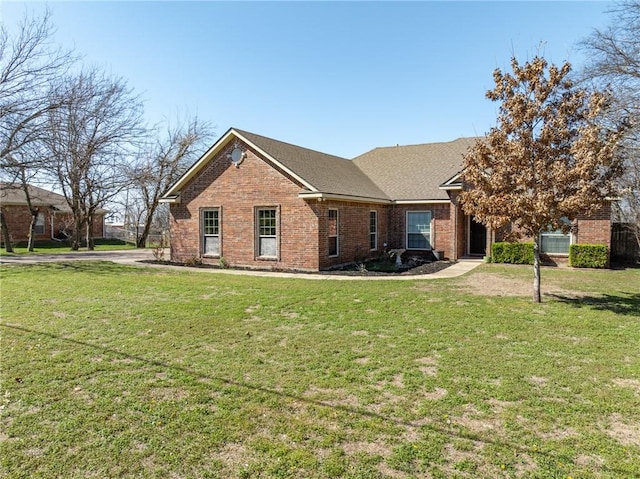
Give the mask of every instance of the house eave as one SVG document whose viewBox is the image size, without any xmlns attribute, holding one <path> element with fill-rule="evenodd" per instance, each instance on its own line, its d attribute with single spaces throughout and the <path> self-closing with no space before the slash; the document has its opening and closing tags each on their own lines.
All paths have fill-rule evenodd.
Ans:
<svg viewBox="0 0 640 479">
<path fill-rule="evenodd" d="M 315 191 L 303 191 L 298 194 L 299 198 L 307 200 L 311 199 L 315 199 L 318 201 L 327 201 L 329 200 L 354 202 L 363 203 L 392 204 L 393 202 L 388 199 L 368 197 L 359 196 Z"/>
<path fill-rule="evenodd" d="M 398 205 L 415 204 L 447 204 L 452 201 L 449 199 L 402 199 L 398 200 L 394 200 L 393 203 Z"/>
<path fill-rule="evenodd" d="M 180 204 L 180 194 L 178 193 L 179 194 L 169 196 L 165 196 L 161 198 L 160 198 L 159 202 L 161 203 L 172 204 Z"/>
</svg>

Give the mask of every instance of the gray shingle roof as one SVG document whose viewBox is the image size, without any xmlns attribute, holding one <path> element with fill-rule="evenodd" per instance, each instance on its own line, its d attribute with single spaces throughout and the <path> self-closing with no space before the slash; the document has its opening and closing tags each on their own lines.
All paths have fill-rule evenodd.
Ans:
<svg viewBox="0 0 640 479">
<path fill-rule="evenodd" d="M 336 156 L 319 152 L 262 136 L 234 128 L 233 130 L 241 135 L 268 154 L 322 193 L 328 193 L 382 199 L 387 199 L 385 193 L 365 174 L 352 161 Z"/>
<path fill-rule="evenodd" d="M 42 207 L 52 207 L 59 212 L 68 213 L 72 212 L 64 196 L 32 185 L 28 185 L 28 189 L 31 202 L 33 206 Z M 26 196 L 21 186 L 17 184 L 4 183 L 0 183 L 0 204 L 5 205 L 20 205 L 27 206 Z M 99 207 L 96 211 L 97 214 L 105 214 L 109 211 Z"/>
<path fill-rule="evenodd" d="M 475 142 L 478 138 L 460 138 L 450 142 L 376 148 L 355 158 L 353 162 L 361 171 L 375 182 L 391 200 L 448 200 L 448 194 L 438 187 L 461 171 L 463 155 Z"/>
<path fill-rule="evenodd" d="M 32 205 L 46 207 L 52 206 L 61 211 L 69 212 L 71 211 L 63 195 L 58 194 L 29 184 L 28 189 Z M 7 205 L 27 205 L 25 193 L 19 185 L 14 184 L 0 183 L 0 204 Z"/>
<path fill-rule="evenodd" d="M 178 198 L 180 191 L 213 157 L 236 136 L 251 144 L 299 181 L 305 189 L 301 192 L 305 197 L 320 194 L 356 197 L 387 202 L 392 201 L 449 200 L 448 194 L 439 186 L 461 171 L 463 155 L 477 138 L 461 138 L 450 142 L 377 148 L 351 160 L 305 148 L 231 127 L 165 194 L 163 199 L 172 202 Z"/>
</svg>

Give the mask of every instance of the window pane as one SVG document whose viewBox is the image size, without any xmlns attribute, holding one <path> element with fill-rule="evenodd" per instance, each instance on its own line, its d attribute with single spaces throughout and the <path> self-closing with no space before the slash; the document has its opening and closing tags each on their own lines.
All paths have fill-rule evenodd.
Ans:
<svg viewBox="0 0 640 479">
<path fill-rule="evenodd" d="M 276 236 L 276 211 L 271 209 L 267 210 L 258 210 L 259 232 L 259 236 Z"/>
<path fill-rule="evenodd" d="M 377 212 L 373 211 L 370 214 L 370 249 L 373 250 L 377 249 Z"/>
<path fill-rule="evenodd" d="M 430 249 L 429 236 L 428 234 L 426 235 L 418 233 L 408 233 L 408 242 L 407 249 Z"/>
<path fill-rule="evenodd" d="M 328 238 L 328 255 L 331 256 L 337 256 L 338 252 L 337 245 L 337 236 L 333 236 Z"/>
<path fill-rule="evenodd" d="M 328 210 L 328 235 L 331 236 L 335 236 L 337 235 L 338 225 L 338 211 L 336 210 Z"/>
<path fill-rule="evenodd" d="M 430 233 L 430 228 L 431 214 L 428 212 L 409 212 L 408 215 L 408 233 Z"/>
<path fill-rule="evenodd" d="M 407 249 L 431 249 L 430 238 L 430 234 L 431 212 L 408 212 L 407 217 Z"/>
<path fill-rule="evenodd" d="M 569 253 L 570 237 L 569 235 L 563 235 L 551 234 L 553 235 L 541 234 L 541 251 L 544 253 L 567 254 Z"/>
<path fill-rule="evenodd" d="M 328 230 L 328 256 L 338 256 L 338 210 L 334 209 L 330 209 L 328 212 L 328 222 L 327 226 Z"/>
<path fill-rule="evenodd" d="M 36 218 L 35 229 L 35 234 L 44 234 L 45 230 L 45 217 L 43 213 L 38 213 Z"/>
<path fill-rule="evenodd" d="M 259 240 L 259 256 L 273 257 L 277 257 L 277 242 L 276 238 L 272 237 L 261 237 Z"/>
<path fill-rule="evenodd" d="M 220 242 L 218 236 L 204 236 L 204 255 L 212 255 L 216 256 L 220 254 Z"/>
<path fill-rule="evenodd" d="M 219 219 L 217 210 L 205 210 L 203 216 L 203 231 L 205 235 L 215 235 L 219 234 Z"/>
</svg>

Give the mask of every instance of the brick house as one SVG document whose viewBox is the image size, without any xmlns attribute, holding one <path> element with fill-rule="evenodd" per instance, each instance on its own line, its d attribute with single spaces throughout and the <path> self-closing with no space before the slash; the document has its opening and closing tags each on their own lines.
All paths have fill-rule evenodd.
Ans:
<svg viewBox="0 0 640 479">
<path fill-rule="evenodd" d="M 454 260 L 465 256 L 486 255 L 491 242 L 501 239 L 463 212 L 457 198 L 463 187 L 460 178 L 463 154 L 477 139 L 461 138 L 450 142 L 377 148 L 350 160 L 322 153 L 233 128 L 227 131 L 164 195 L 162 201 L 170 204 L 171 260 L 180 262 L 198 259 L 205 263 L 218 263 L 222 257 L 230 265 L 263 269 L 289 269 L 315 271 L 379 256 L 391 249 L 406 249 L 405 255 L 430 257 L 434 254 Z M 578 219 L 577 234 L 565 236 L 551 231 L 542 241 L 552 254 L 566 255 L 569 242 L 610 244 L 610 209 L 604 208 L 597 217 Z"/>
<path fill-rule="evenodd" d="M 71 211 L 64 196 L 29 184 L 28 189 L 32 206 L 38 209 L 38 215 L 35 230 L 35 241 L 44 241 L 64 238 L 63 231 L 68 231 L 72 224 L 71 217 Z M 0 206 L 8 228 L 12 242 L 28 241 L 29 230 L 31 219 L 31 214 L 27 205 L 26 196 L 20 185 L 0 183 Z M 93 224 L 94 238 L 104 238 L 104 220 L 107 210 L 99 209 Z"/>
</svg>

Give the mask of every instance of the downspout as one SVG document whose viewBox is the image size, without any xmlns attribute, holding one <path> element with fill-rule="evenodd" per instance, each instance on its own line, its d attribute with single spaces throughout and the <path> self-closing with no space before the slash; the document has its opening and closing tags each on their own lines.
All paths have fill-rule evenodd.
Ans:
<svg viewBox="0 0 640 479">
<path fill-rule="evenodd" d="M 55 222 L 54 217 L 55 219 L 55 212 L 54 210 L 51 214 L 50 218 L 51 224 L 51 238 L 53 241 L 62 242 L 65 240 L 57 238 L 54 235 L 54 230 Z"/>
</svg>

